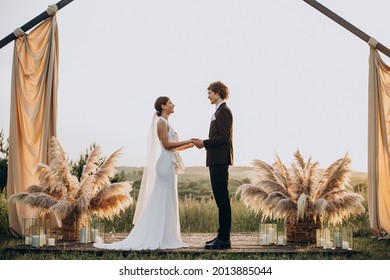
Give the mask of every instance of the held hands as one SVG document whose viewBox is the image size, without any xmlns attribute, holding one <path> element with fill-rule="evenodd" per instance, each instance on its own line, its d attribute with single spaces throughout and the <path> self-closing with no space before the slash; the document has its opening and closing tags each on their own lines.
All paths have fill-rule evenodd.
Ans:
<svg viewBox="0 0 390 280">
<path fill-rule="evenodd" d="M 189 141 L 188 139 L 188 143 L 185 145 L 189 148 L 195 147 L 194 146 L 194 144 L 191 138 Z"/>
<path fill-rule="evenodd" d="M 181 151 L 194 147 L 194 145 L 192 139 L 184 141 L 183 141 L 181 146 L 176 149 L 179 151 Z"/>
<path fill-rule="evenodd" d="M 191 139 L 193 144 L 199 149 L 203 148 L 204 147 L 203 140 L 197 138 L 193 138 Z"/>
<path fill-rule="evenodd" d="M 195 146 L 199 149 L 203 148 L 204 147 L 203 140 L 197 138 L 193 138 L 188 140 L 187 140 L 180 150 L 182 150 L 194 147 Z"/>
</svg>

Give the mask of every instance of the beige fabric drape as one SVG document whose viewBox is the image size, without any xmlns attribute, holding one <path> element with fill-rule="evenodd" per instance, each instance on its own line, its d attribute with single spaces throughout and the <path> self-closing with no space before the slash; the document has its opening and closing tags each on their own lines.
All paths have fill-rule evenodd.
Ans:
<svg viewBox="0 0 390 280">
<path fill-rule="evenodd" d="M 50 138 L 56 135 L 57 103 L 58 71 L 58 31 L 55 15 L 43 22 L 27 35 L 15 39 L 11 88 L 11 104 L 9 146 L 9 164 L 7 190 L 7 196 L 24 191 L 30 186 L 37 183 L 37 179 L 34 174 L 35 165 L 40 162 L 47 163 L 47 151 Z M 38 217 L 35 211 L 21 203 L 8 203 L 9 215 L 9 225 L 14 234 L 22 234 L 22 218 Z"/>
<path fill-rule="evenodd" d="M 389 151 L 390 123 L 390 67 L 386 65 L 379 55 L 378 51 L 371 45 L 369 60 L 369 98 L 368 102 L 369 106 L 368 133 L 368 203 L 370 223 L 372 229 L 378 234 L 382 231 L 390 232 L 390 155 Z"/>
</svg>

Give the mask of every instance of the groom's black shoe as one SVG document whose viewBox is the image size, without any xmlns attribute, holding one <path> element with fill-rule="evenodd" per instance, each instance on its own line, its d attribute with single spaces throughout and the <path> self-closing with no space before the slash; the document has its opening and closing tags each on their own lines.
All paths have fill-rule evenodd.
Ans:
<svg viewBox="0 0 390 280">
<path fill-rule="evenodd" d="M 231 248 L 231 244 L 230 240 L 226 241 L 222 240 L 217 238 L 216 240 L 209 244 L 207 244 L 205 245 L 205 249 L 229 249 Z"/>
<path fill-rule="evenodd" d="M 213 239 L 205 242 L 205 245 L 208 245 L 212 243 L 218 239 L 218 237 L 216 237 Z"/>
</svg>

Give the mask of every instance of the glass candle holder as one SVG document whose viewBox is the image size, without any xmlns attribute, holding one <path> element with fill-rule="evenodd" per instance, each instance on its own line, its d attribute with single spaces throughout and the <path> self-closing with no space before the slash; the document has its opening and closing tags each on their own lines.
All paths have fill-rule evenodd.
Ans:
<svg viewBox="0 0 390 280">
<path fill-rule="evenodd" d="M 334 247 L 334 243 L 333 232 L 334 232 L 333 228 L 327 227 L 323 227 L 325 228 L 317 229 L 316 232 L 316 247 L 326 249 L 333 249 Z"/>
<path fill-rule="evenodd" d="M 352 228 L 348 227 L 343 227 L 341 230 L 342 234 L 342 238 L 341 249 L 350 250 L 352 250 L 353 246 L 353 232 Z"/>
<path fill-rule="evenodd" d="M 32 247 L 38 248 L 41 247 L 41 226 L 38 222 L 38 224 L 31 226 L 31 233 L 32 231 L 31 239 L 31 243 Z"/>
<path fill-rule="evenodd" d="M 47 218 L 41 218 L 40 221 L 39 228 L 40 246 L 46 246 L 47 244 L 47 240 L 51 230 L 51 220 Z"/>
<path fill-rule="evenodd" d="M 259 241 L 260 245 L 274 245 L 277 241 L 277 224 L 269 223 L 261 223 L 260 226 L 260 239 Z"/>
<path fill-rule="evenodd" d="M 47 246 L 56 246 L 57 242 L 57 240 L 56 236 L 52 235 L 49 235 L 47 238 Z"/>
<path fill-rule="evenodd" d="M 334 247 L 334 241 L 332 233 L 333 233 L 333 228 L 327 227 L 325 227 L 324 230 L 324 249 L 333 249 Z"/>
<path fill-rule="evenodd" d="M 319 228 L 321 229 L 316 229 L 316 247 L 321 248 L 323 248 L 325 245 L 325 232 L 323 228 Z"/>
<path fill-rule="evenodd" d="M 337 248 L 342 248 L 342 243 L 343 239 L 342 236 L 342 232 L 340 228 L 338 227 L 337 226 L 334 230 L 333 234 L 334 238 L 334 247 Z"/>
<path fill-rule="evenodd" d="M 40 229 L 42 222 L 41 223 L 41 218 L 22 218 L 22 235 L 24 239 L 24 244 L 30 246 L 38 247 L 40 246 L 40 241 L 38 245 L 36 243 L 37 241 L 35 240 L 40 240 Z M 32 239 L 33 235 L 38 235 L 38 239 L 37 237 L 34 238 L 35 242 L 33 245 Z"/>
<path fill-rule="evenodd" d="M 86 219 L 80 219 L 78 222 L 78 227 L 77 225 L 78 231 L 78 237 L 79 242 L 84 244 L 89 242 L 90 240 L 90 223 L 89 218 L 84 218 Z"/>
<path fill-rule="evenodd" d="M 55 246 L 56 242 L 57 238 L 58 239 L 56 231 L 53 229 L 52 220 L 50 219 L 44 219 L 43 226 L 43 235 L 42 241 L 44 242 L 44 246 Z M 50 241 L 50 245 L 49 243 Z"/>
<path fill-rule="evenodd" d="M 97 221 L 92 221 L 91 225 L 90 236 L 90 242 L 97 243 L 104 243 L 105 233 L 105 225 L 103 222 Z"/>
<path fill-rule="evenodd" d="M 278 223 L 277 226 L 277 234 L 276 239 L 275 241 L 276 245 L 286 245 L 287 243 L 287 231 L 286 227 L 284 223 Z"/>
<path fill-rule="evenodd" d="M 25 245 L 32 245 L 32 231 L 33 219 L 31 218 L 22 218 L 22 237 L 23 237 L 25 241 L 24 242 Z"/>
</svg>

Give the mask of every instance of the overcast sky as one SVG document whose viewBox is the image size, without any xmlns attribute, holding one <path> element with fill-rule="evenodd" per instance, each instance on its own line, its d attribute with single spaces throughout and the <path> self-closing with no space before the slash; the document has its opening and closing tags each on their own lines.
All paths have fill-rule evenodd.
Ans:
<svg viewBox="0 0 390 280">
<path fill-rule="evenodd" d="M 357 171 L 367 171 L 367 136 L 368 64 L 369 48 L 367 44 L 301 0 L 125 0 L 75 0 L 57 13 L 60 46 L 57 135 L 70 159 L 76 160 L 93 142 L 100 145 L 105 156 L 120 147 L 124 147 L 124 153 L 117 165 L 142 166 L 144 162 L 147 132 L 153 112 L 154 100 L 161 95 L 168 95 L 176 105 L 176 110 L 169 120 L 181 139 L 193 137 L 207 138 L 210 119 L 214 109 L 207 98 L 207 87 L 210 82 L 221 80 L 230 87 L 231 96 L 228 102 L 234 116 L 234 133 L 235 165 L 250 165 L 252 159 L 259 159 L 272 163 L 277 152 L 287 165 L 293 160 L 292 154 L 298 148 L 306 158 L 311 155 L 324 168 L 348 152 L 352 160 L 351 168 Z M 390 46 L 389 16 L 390 0 L 321 0 L 320 2 L 385 45 Z M 0 0 L 0 37 L 4 37 L 42 12 L 53 2 L 45 0 Z M 13 47 L 12 43 L 0 50 L 0 126 L 8 136 L 10 112 L 10 85 Z M 181 152 L 186 166 L 203 166 L 205 162 L 205 150 L 194 149 Z"/>
</svg>

